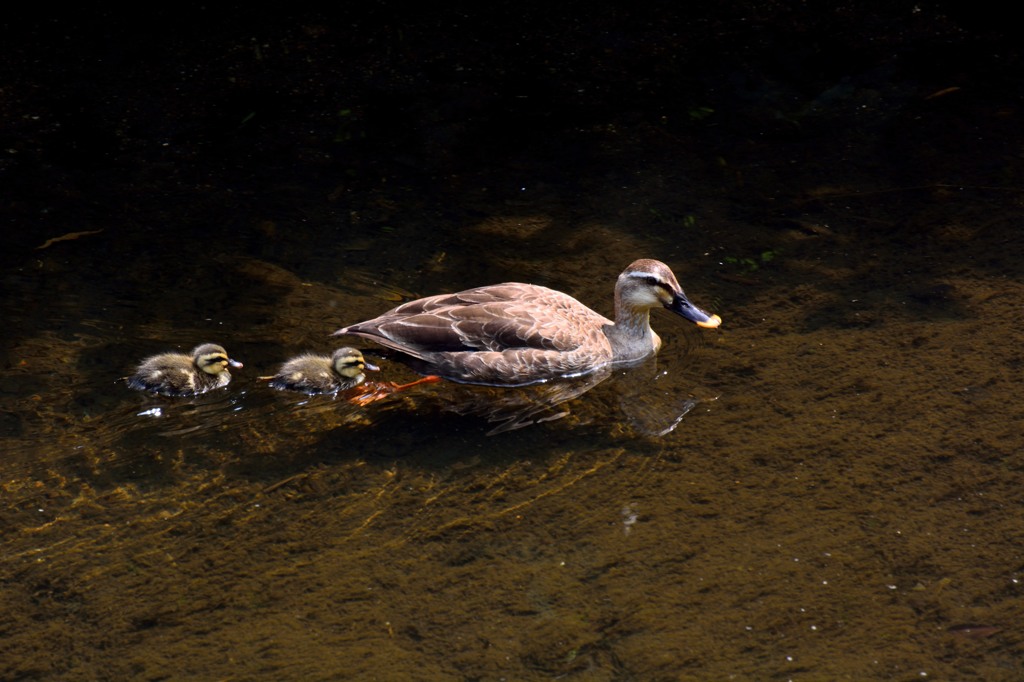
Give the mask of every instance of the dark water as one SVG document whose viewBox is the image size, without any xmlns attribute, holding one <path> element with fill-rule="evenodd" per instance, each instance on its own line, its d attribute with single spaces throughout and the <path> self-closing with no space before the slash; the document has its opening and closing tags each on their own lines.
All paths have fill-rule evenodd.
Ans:
<svg viewBox="0 0 1024 682">
<path fill-rule="evenodd" d="M 1016 680 L 1024 678 L 1022 627 L 1024 440 L 1020 91 L 982 49 L 977 62 L 929 69 L 903 55 L 851 76 L 788 83 L 763 71 L 722 68 L 716 112 L 660 110 L 649 102 L 585 121 L 542 121 L 544 136 L 483 162 L 465 160 L 475 133 L 437 118 L 377 160 L 337 138 L 373 128 L 330 111 L 311 136 L 284 111 L 275 125 L 214 134 L 184 111 L 152 137 L 140 126 L 158 114 L 129 107 L 131 134 L 100 152 L 35 129 L 41 151 L 14 146 L 3 169 L 16 192 L 7 203 L 0 417 L 0 679 L 155 679 Z M 566 401 L 535 413 L 542 423 L 504 431 L 493 417 L 520 414 L 551 396 L 475 392 L 445 384 L 420 387 L 365 406 L 273 392 L 257 379 L 297 352 L 332 350 L 331 331 L 412 297 L 512 279 L 553 286 L 608 315 L 615 276 L 639 256 L 667 261 L 695 302 L 724 317 L 720 330 L 701 331 L 666 313 L 652 316 L 665 345 L 656 363 L 559 395 Z M 145 397 L 117 383 L 146 354 L 219 342 L 246 365 L 224 391 L 175 401 Z M 308 24 L 269 46 L 313 51 L 328 29 Z M 105 86 L 133 101 L 169 91 L 158 81 Z M 53 124 L 104 127 L 69 115 L 67 101 L 53 95 Z M 218 58 L 244 63 L 252 48 L 243 41 Z M 392 362 L 381 378 L 401 382 L 416 376 Z M 410 95 L 424 117 L 442 105 Z M 18 104 L 42 101 L 20 82 Z"/>
</svg>

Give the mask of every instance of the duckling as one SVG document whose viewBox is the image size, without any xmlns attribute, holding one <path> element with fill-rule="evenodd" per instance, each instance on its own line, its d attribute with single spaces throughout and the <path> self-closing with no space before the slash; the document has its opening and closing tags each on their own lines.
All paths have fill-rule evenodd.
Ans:
<svg viewBox="0 0 1024 682">
<path fill-rule="evenodd" d="M 238 368 L 243 366 L 241 362 L 231 359 L 224 348 L 216 344 L 206 343 L 198 346 L 188 355 L 180 353 L 165 353 L 152 356 L 143 361 L 132 376 L 125 378 L 129 387 L 136 390 L 147 391 L 168 396 L 188 396 L 201 394 L 213 389 L 226 386 L 232 379 L 227 366 Z"/>
<path fill-rule="evenodd" d="M 276 389 L 298 391 L 312 395 L 338 392 L 352 388 L 364 382 L 365 378 L 364 370 L 378 371 L 378 367 L 367 362 L 359 350 L 349 347 L 338 349 L 330 356 L 307 353 L 288 360 L 273 377 L 260 377 L 271 380 L 269 385 Z"/>
</svg>

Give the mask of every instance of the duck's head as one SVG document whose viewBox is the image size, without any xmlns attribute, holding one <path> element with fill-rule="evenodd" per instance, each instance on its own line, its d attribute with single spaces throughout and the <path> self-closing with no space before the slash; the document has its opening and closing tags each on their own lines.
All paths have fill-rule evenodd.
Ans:
<svg viewBox="0 0 1024 682">
<path fill-rule="evenodd" d="M 336 350 L 332 356 L 332 366 L 337 373 L 345 378 L 356 379 L 362 376 L 365 370 L 377 371 L 380 368 L 370 363 L 366 362 L 361 352 L 355 348 L 345 347 Z"/>
<path fill-rule="evenodd" d="M 705 328 L 715 328 L 721 324 L 721 318 L 717 315 L 709 314 L 692 303 L 686 296 L 670 268 L 662 262 L 649 259 L 641 259 L 634 262 L 619 276 L 616 286 L 616 305 L 639 311 L 661 306 Z"/>
<path fill-rule="evenodd" d="M 243 366 L 241 362 L 231 359 L 223 347 L 216 344 L 202 344 L 192 351 L 191 356 L 196 366 L 204 372 L 212 375 L 216 375 L 226 370 L 228 366 L 239 368 Z"/>
</svg>

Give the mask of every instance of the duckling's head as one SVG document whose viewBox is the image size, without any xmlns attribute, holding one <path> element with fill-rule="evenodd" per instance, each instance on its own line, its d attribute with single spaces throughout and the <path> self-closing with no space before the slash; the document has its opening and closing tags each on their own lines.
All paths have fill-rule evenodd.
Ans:
<svg viewBox="0 0 1024 682">
<path fill-rule="evenodd" d="M 229 366 L 239 368 L 243 366 L 241 362 L 231 359 L 223 347 L 216 344 L 202 344 L 192 351 L 191 356 L 196 366 L 202 371 L 212 375 L 216 375 L 226 370 Z"/>
<path fill-rule="evenodd" d="M 366 362 L 361 352 L 355 348 L 345 347 L 336 350 L 332 356 L 332 367 L 337 374 L 349 379 L 361 379 L 365 370 L 377 371 L 378 367 Z"/>
<path fill-rule="evenodd" d="M 637 311 L 645 311 L 660 305 L 676 313 L 702 327 L 713 328 L 721 325 L 721 318 L 716 315 L 712 315 L 695 306 L 686 296 L 670 268 L 662 262 L 649 259 L 641 259 L 634 262 L 619 276 L 616 286 L 616 304 Z"/>
</svg>

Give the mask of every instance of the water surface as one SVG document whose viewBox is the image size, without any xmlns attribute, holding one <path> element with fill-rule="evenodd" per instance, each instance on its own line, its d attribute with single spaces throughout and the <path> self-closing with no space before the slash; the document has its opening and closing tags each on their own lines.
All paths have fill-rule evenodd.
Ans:
<svg viewBox="0 0 1024 682">
<path fill-rule="evenodd" d="M 219 178 L 204 158 L 136 158 L 145 175 L 73 176 L 68 185 L 89 193 L 27 197 L 12 212 L 36 217 L 3 257 L 4 344 L 0 526 L 0 676 L 10 679 L 481 679 L 693 680 L 704 679 L 1020 679 L 1024 396 L 1021 371 L 1020 115 L 1014 99 L 987 91 L 934 95 L 940 88 L 875 74 L 872 81 L 805 100 L 783 125 L 765 109 L 719 113 L 718 122 L 674 127 L 646 112 L 629 127 L 573 128 L 488 164 L 454 168 L 431 156 L 439 132 L 378 176 L 366 165 L 348 174 L 297 151 L 287 167 Z M 274 392 L 257 379 L 297 352 L 332 350 L 331 331 L 414 297 L 510 279 L 553 286 L 609 315 L 616 274 L 639 256 L 669 263 L 694 302 L 724 317 L 720 330 L 704 331 L 657 310 L 652 322 L 665 344 L 656 363 L 598 383 L 557 406 L 559 418 L 503 432 L 453 386 L 425 386 L 367 406 Z M 187 400 L 154 399 L 117 382 L 151 352 L 188 349 L 205 340 L 220 343 L 245 364 L 227 389 Z M 385 379 L 406 382 L 416 376 L 389 362 Z"/>
</svg>

